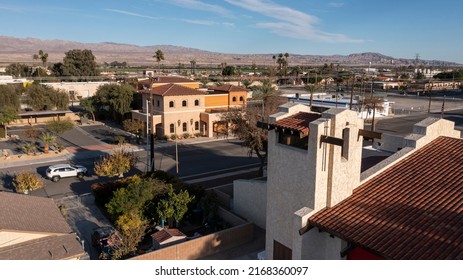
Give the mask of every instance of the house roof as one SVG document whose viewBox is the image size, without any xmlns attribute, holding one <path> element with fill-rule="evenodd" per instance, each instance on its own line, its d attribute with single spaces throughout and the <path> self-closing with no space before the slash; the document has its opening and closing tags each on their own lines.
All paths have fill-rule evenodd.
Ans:
<svg viewBox="0 0 463 280">
<path fill-rule="evenodd" d="M 271 129 L 277 128 L 283 130 L 288 130 L 292 132 L 297 131 L 301 136 L 301 138 L 307 136 L 309 133 L 309 123 L 314 121 L 321 117 L 321 114 L 315 113 L 300 112 L 286 118 L 281 119 L 269 125 Z"/>
<path fill-rule="evenodd" d="M 309 224 L 358 246 L 362 247 L 380 256 L 390 259 L 463 259 L 463 139 L 440 137 L 357 188 L 351 196 L 335 206 L 321 211 L 309 218 Z"/>
<path fill-rule="evenodd" d="M 245 92 L 249 91 L 245 88 L 240 87 L 228 84 L 224 84 L 226 85 L 223 85 L 212 88 L 212 90 L 216 91 L 227 92 Z"/>
<path fill-rule="evenodd" d="M 65 235 L 55 236 L 50 236 L 32 240 L 5 247 L 0 247 L 0 260 L 60 260 L 80 258 L 86 256 L 86 254 L 82 247 L 75 234 L 70 233 Z"/>
<path fill-rule="evenodd" d="M 143 84 L 147 84 L 154 83 L 152 84 L 167 83 L 199 83 L 199 82 L 186 78 L 182 77 L 166 76 L 160 76 L 158 77 L 154 77 L 151 79 L 141 81 L 139 82 Z"/>
<path fill-rule="evenodd" d="M 0 192 L 0 231 L 40 232 L 43 233 L 55 233 L 66 234 L 72 232 L 72 231 L 52 199 L 7 192 Z"/>
<path fill-rule="evenodd" d="M 180 85 L 174 84 L 165 84 L 167 85 L 163 85 L 152 88 L 151 91 L 147 90 L 144 90 L 140 92 L 146 93 L 150 93 L 154 95 L 163 96 L 176 96 L 197 95 L 205 95 L 205 93 L 201 91 Z"/>
<path fill-rule="evenodd" d="M 171 228 L 165 228 L 161 230 L 152 234 L 151 237 L 152 235 L 153 240 L 155 240 L 159 243 L 161 243 L 173 237 L 185 237 L 187 236 L 177 229 Z"/>
</svg>

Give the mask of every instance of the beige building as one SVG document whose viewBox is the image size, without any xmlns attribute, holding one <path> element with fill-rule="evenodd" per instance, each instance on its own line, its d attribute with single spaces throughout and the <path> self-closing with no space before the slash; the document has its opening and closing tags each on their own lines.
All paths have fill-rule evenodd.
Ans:
<svg viewBox="0 0 463 280">
<path fill-rule="evenodd" d="M 199 82 L 179 77 L 159 77 L 149 80 L 144 80 L 139 83 L 139 91 L 142 95 L 143 108 L 141 112 L 135 111 L 132 112 L 132 118 L 146 123 L 147 116 L 145 112 L 149 111 L 149 116 L 148 118 L 150 129 L 157 137 L 169 136 L 173 135 L 182 136 L 186 134 L 190 136 L 197 135 L 212 137 L 221 133 L 225 133 L 226 127 L 221 121 L 222 114 L 233 109 L 240 110 L 246 106 L 247 89 L 231 85 L 225 85 L 208 90 L 199 88 Z"/>
<path fill-rule="evenodd" d="M 0 192 L 0 260 L 67 260 L 88 259 L 88 256 L 83 249 L 82 244 L 79 242 L 52 199 L 6 192 Z"/>
<path fill-rule="evenodd" d="M 107 85 L 111 84 L 111 82 L 104 81 L 100 82 L 68 82 L 46 83 L 41 83 L 42 85 L 50 87 L 56 90 L 61 90 L 69 94 L 70 97 L 75 96 L 76 100 L 83 98 L 87 98 L 95 95 L 97 90 L 100 86 Z"/>
<path fill-rule="evenodd" d="M 287 104 L 279 108 L 280 112 L 270 117 L 269 126 L 268 174 L 266 184 L 238 181 L 234 189 L 234 207 L 240 215 L 257 222 L 261 221 L 262 215 L 266 216 L 266 245 L 265 254 L 267 259 L 459 259 L 463 257 L 462 229 L 456 217 L 462 214 L 460 210 L 444 205 L 463 205 L 463 193 L 461 186 L 463 163 L 453 159 L 463 157 L 463 141 L 451 122 L 443 119 L 427 119 L 415 125 L 413 133 L 405 138 L 399 151 L 366 171 L 361 172 L 363 137 L 379 137 L 363 129 L 363 120 L 358 119 L 355 112 L 345 109 L 331 109 L 321 114 L 310 113 L 305 106 L 298 104 Z M 250 197 L 242 198 L 246 191 Z M 262 202 L 266 203 L 266 208 L 262 207 Z M 254 207 L 250 212 L 245 210 Z"/>
</svg>

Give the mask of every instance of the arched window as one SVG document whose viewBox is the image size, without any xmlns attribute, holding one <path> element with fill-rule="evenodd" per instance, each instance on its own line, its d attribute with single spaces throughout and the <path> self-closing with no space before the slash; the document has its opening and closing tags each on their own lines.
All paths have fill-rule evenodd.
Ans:
<svg viewBox="0 0 463 280">
<path fill-rule="evenodd" d="M 242 101 L 240 102 L 244 101 L 244 100 L 243 96 L 240 96 L 239 101 Z"/>
<path fill-rule="evenodd" d="M 194 102 L 195 107 L 196 106 L 199 106 L 199 101 L 197 98 Z"/>
<path fill-rule="evenodd" d="M 232 100 L 232 102 L 236 102 L 237 98 L 236 100 L 236 97 L 233 97 Z"/>
<path fill-rule="evenodd" d="M 196 131 L 199 130 L 199 122 L 197 121 L 196 120 L 195 125 L 194 127 Z"/>
<path fill-rule="evenodd" d="M 170 101 L 169 103 L 169 107 L 172 108 L 174 107 L 174 101 Z"/>
<path fill-rule="evenodd" d="M 170 133 L 175 133 L 175 125 L 174 124 L 170 124 Z"/>
<path fill-rule="evenodd" d="M 184 100 L 182 102 L 182 107 L 187 107 L 187 102 L 188 101 Z"/>
<path fill-rule="evenodd" d="M 187 132 L 187 123 L 185 122 L 182 124 L 182 128 L 183 132 Z"/>
</svg>

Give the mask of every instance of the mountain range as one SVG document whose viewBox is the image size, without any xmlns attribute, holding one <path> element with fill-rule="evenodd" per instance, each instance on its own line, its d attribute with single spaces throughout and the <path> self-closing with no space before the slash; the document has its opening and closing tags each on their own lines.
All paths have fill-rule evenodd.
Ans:
<svg viewBox="0 0 463 280">
<path fill-rule="evenodd" d="M 48 62 L 61 62 L 66 52 L 72 49 L 90 49 L 95 56 L 98 63 L 110 63 L 114 61 L 126 62 L 130 65 L 156 65 L 156 60 L 152 57 L 157 49 L 163 50 L 165 60 L 160 63 L 164 65 L 177 65 L 182 64 L 187 67 L 193 59 L 197 65 L 215 65 L 223 63 L 230 65 L 275 65 L 274 54 L 233 54 L 207 51 L 179 46 L 165 45 L 141 46 L 108 42 L 96 43 L 84 43 L 61 40 L 44 40 L 33 38 L 19 38 L 0 35 L 0 63 L 5 64 L 16 62 L 29 63 L 33 62 L 32 56 L 42 50 L 49 54 Z M 310 65 L 337 64 L 349 66 L 366 66 L 370 65 L 395 66 L 412 65 L 417 64 L 431 66 L 456 66 L 460 64 L 452 62 L 433 60 L 423 60 L 396 58 L 378 53 L 369 52 L 346 55 L 311 55 L 289 54 L 289 65 Z"/>
</svg>

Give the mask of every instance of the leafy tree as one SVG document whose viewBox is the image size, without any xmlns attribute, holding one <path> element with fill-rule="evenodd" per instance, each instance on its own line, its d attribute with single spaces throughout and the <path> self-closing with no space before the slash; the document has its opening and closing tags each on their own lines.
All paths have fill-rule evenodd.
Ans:
<svg viewBox="0 0 463 280">
<path fill-rule="evenodd" d="M 164 222 L 168 219 L 172 217 L 173 217 L 175 210 L 173 205 L 169 200 L 165 199 L 163 199 L 158 202 L 156 210 L 158 215 L 159 215 L 161 222 L 161 226 L 164 226 Z"/>
<path fill-rule="evenodd" d="M 113 117 L 113 119 L 121 119 L 123 115 L 131 111 L 131 104 L 133 100 L 135 92 L 134 88 L 132 86 L 125 84 L 120 85 L 114 84 L 104 85 L 99 87 L 94 98 L 95 98 L 95 103 L 100 110 L 102 110 L 107 107 L 109 107 L 109 112 Z"/>
<path fill-rule="evenodd" d="M 87 97 L 89 98 L 84 98 L 80 100 L 80 107 L 86 112 L 90 114 L 91 114 L 93 122 L 94 120 L 95 122 L 95 114 L 93 114 L 97 111 L 96 98 L 92 97 Z"/>
<path fill-rule="evenodd" d="M 122 178 L 124 173 L 126 173 L 132 169 L 135 165 L 137 161 L 135 154 L 125 151 L 122 149 L 118 149 L 112 154 L 104 156 L 98 161 L 95 164 L 94 171 L 95 169 L 95 174 L 99 176 L 118 177 Z"/>
<path fill-rule="evenodd" d="M 21 95 L 16 92 L 14 87 L 10 85 L 0 85 L 0 97 L 1 95 L 0 110 L 1 110 L 7 107 L 14 109 L 14 110 L 18 110 L 20 106 L 20 96 Z"/>
<path fill-rule="evenodd" d="M 140 140 L 141 134 L 143 130 L 145 128 L 145 124 L 142 122 L 143 121 L 137 120 L 128 119 L 123 121 L 123 128 L 128 131 L 136 135 L 137 139 Z"/>
<path fill-rule="evenodd" d="M 24 77 L 31 76 L 32 74 L 32 68 L 24 64 L 17 63 L 13 63 L 7 66 L 5 71 L 6 73 L 15 77 Z"/>
<path fill-rule="evenodd" d="M 43 52 L 43 50 L 39 50 L 38 54 L 34 54 L 33 57 L 34 60 L 41 60 L 44 67 L 46 67 L 48 58 L 48 53 Z"/>
<path fill-rule="evenodd" d="M 173 187 L 169 184 L 168 194 L 167 198 L 163 199 L 158 202 L 156 210 L 161 220 L 161 226 L 164 226 L 164 222 L 172 218 L 177 222 L 177 223 L 181 221 L 188 210 L 188 204 L 194 200 L 194 196 L 190 196 L 187 190 L 181 190 L 177 192 L 174 191 Z"/>
<path fill-rule="evenodd" d="M 7 125 L 13 121 L 19 118 L 19 117 L 16 112 L 16 110 L 10 107 L 5 107 L 1 109 L 0 110 L 0 127 L 3 128 L 5 136 L 7 135 Z M 3 135 L 0 135 L 0 139 L 1 137 Z"/>
<path fill-rule="evenodd" d="M 227 76 L 231 76 L 235 75 L 236 69 L 234 66 L 225 66 L 222 71 L 222 75 Z"/>
<path fill-rule="evenodd" d="M 63 63 L 59 62 L 54 64 L 53 65 L 51 69 L 51 70 L 54 76 L 55 76 L 59 77 L 64 76 L 64 68 L 65 68 Z"/>
<path fill-rule="evenodd" d="M 367 97 L 366 97 L 361 101 L 358 103 L 362 106 L 365 107 L 366 110 L 373 113 L 372 117 L 372 121 L 371 130 L 374 131 L 375 129 L 375 118 L 376 110 L 383 110 L 383 105 L 384 101 L 383 98 L 377 97 L 372 95 Z"/>
<path fill-rule="evenodd" d="M 98 76 L 99 74 L 98 67 L 93 54 L 91 50 L 86 50 L 74 49 L 65 53 L 65 56 L 63 60 L 63 76 Z"/>
<path fill-rule="evenodd" d="M 143 219 L 140 213 L 135 211 L 132 211 L 128 213 L 120 216 L 115 223 L 117 231 L 112 235 L 108 238 L 108 244 L 112 250 L 111 259 L 123 259 L 129 256 L 136 251 L 138 245 L 142 240 L 148 227 L 147 220 Z"/>
<path fill-rule="evenodd" d="M 249 87 L 252 83 L 253 82 L 247 79 L 246 79 L 242 81 L 242 83 L 245 88 L 249 88 Z"/>
<path fill-rule="evenodd" d="M 13 180 L 13 185 L 15 188 L 16 192 L 18 192 L 26 194 L 30 191 L 38 189 L 43 188 L 44 184 L 43 180 L 37 175 L 35 173 L 29 172 L 23 172 L 25 173 L 21 173 L 17 174 Z"/>
<path fill-rule="evenodd" d="M 69 119 L 65 119 L 61 120 L 52 120 L 47 122 L 46 125 L 47 130 L 48 130 L 53 133 L 58 134 L 60 134 L 64 132 L 72 129 L 75 125 L 73 121 Z"/>
<path fill-rule="evenodd" d="M 164 61 L 164 53 L 159 49 L 157 49 L 154 56 L 152 57 L 156 58 L 157 63 L 158 65 L 159 73 L 160 75 L 160 63 L 163 59 Z"/>
<path fill-rule="evenodd" d="M 44 133 L 40 135 L 40 140 L 43 142 L 44 146 L 44 153 L 49 153 L 49 146 L 55 143 L 56 141 L 56 136 L 50 133 Z"/>
<path fill-rule="evenodd" d="M 196 62 L 194 59 L 190 61 L 191 69 L 191 74 L 195 74 Z"/>
<path fill-rule="evenodd" d="M 69 103 L 69 98 L 66 92 L 62 90 L 58 90 L 38 84 L 32 84 L 27 87 L 25 91 L 26 98 L 24 102 L 34 110 L 52 110 L 56 108 L 58 110 L 67 110 Z"/>
<path fill-rule="evenodd" d="M 280 94 L 275 88 L 272 83 L 271 80 L 267 79 L 262 81 L 262 85 L 258 87 L 255 87 L 253 91 L 252 98 L 254 100 L 264 100 L 269 97 L 276 96 Z"/>
</svg>

